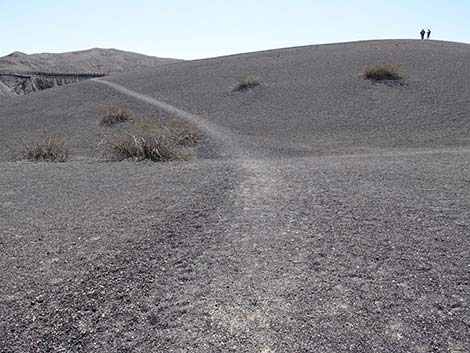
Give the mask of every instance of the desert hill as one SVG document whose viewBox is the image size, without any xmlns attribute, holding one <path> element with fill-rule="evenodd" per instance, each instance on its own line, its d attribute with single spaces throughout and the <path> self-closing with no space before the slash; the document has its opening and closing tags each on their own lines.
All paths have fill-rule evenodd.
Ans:
<svg viewBox="0 0 470 353">
<path fill-rule="evenodd" d="M 347 43 L 289 48 L 178 63 L 109 75 L 0 102 L 0 231 L 0 268 L 0 346 L 11 352 L 35 351 L 108 352 L 328 352 L 469 352 L 470 254 L 470 98 L 470 45 L 436 41 L 394 40 Z M 142 119 L 165 128 L 169 121 L 188 122 L 204 134 L 200 149 L 189 160 L 164 163 L 103 160 L 98 151 L 103 135 L 125 130 Z M 71 159 L 64 163 L 8 162 L 8 146 L 31 141 L 45 133 L 62 137 L 71 150 Z M 399 82 L 371 82 L 360 75 L 369 64 L 399 64 L 403 79 Z M 101 105 L 128 105 L 134 120 L 101 127 L 97 110 Z M 260 84 L 244 91 L 234 89 L 249 74 Z"/>
<path fill-rule="evenodd" d="M 110 80 L 184 108 L 209 116 L 216 124 L 255 140 L 258 146 L 263 140 L 269 150 L 290 148 L 293 153 L 329 153 L 339 150 L 345 152 L 350 148 L 367 151 L 372 148 L 434 147 L 438 145 L 468 145 L 470 135 L 469 102 L 470 87 L 466 79 L 470 73 L 470 45 L 437 41 L 392 40 L 388 41 L 371 41 L 291 48 L 187 62 L 155 70 L 143 70 L 138 73 L 111 76 Z M 375 84 L 360 77 L 361 73 L 368 65 L 381 63 L 398 64 L 405 77 L 404 86 L 389 86 L 385 84 Z M 233 85 L 246 75 L 257 76 L 262 85 L 244 94 L 231 92 Z"/>
<path fill-rule="evenodd" d="M 159 65 L 177 62 L 180 60 L 174 59 L 153 57 L 135 53 L 112 49 L 93 48 L 88 50 L 64 53 L 49 53 L 33 54 L 29 55 L 21 52 L 14 52 L 6 56 L 0 58 L 0 72 L 15 72 L 38 71 L 69 73 L 92 72 L 105 73 L 134 70 Z"/>
<path fill-rule="evenodd" d="M 468 146 L 470 133 L 469 102 L 470 87 L 465 77 L 469 71 L 470 45 L 444 42 L 392 41 L 371 41 L 284 49 L 186 62 L 125 73 L 113 74 L 104 78 L 207 117 L 213 123 L 243 137 L 245 144 L 254 143 L 257 150 L 267 154 L 294 155 L 328 154 L 380 150 L 394 148 L 421 148 L 443 146 Z M 1 110 L 2 138 L 23 134 L 28 135 L 47 126 L 55 126 L 55 130 L 73 138 L 92 139 L 93 134 L 86 132 L 96 125 L 96 106 L 127 99 L 92 80 L 16 99 L 3 104 Z M 404 86 L 390 86 L 365 80 L 360 75 L 366 65 L 383 62 L 400 64 L 405 76 Z M 246 75 L 257 75 L 261 85 L 247 92 L 234 92 L 232 87 Z M 92 145 L 79 143 L 74 146 L 79 154 Z M 70 118 L 76 127 L 73 133 L 69 130 Z"/>
<path fill-rule="evenodd" d="M 21 52 L 15 52 L 0 59 L 0 99 L 5 100 L 8 96 L 24 95 L 54 87 L 73 83 L 90 78 L 89 74 L 106 74 L 114 72 L 129 71 L 153 67 L 181 61 L 176 59 L 160 58 L 112 49 L 104 49 L 96 48 L 88 50 L 66 53 L 54 54 L 46 53 L 29 55 Z"/>
</svg>

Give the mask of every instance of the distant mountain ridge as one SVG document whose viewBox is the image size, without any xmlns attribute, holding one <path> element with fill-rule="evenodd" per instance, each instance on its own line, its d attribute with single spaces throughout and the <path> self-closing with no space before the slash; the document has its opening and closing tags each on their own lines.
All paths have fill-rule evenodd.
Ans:
<svg viewBox="0 0 470 353">
<path fill-rule="evenodd" d="M 0 58 L 0 71 L 5 72 L 17 72 L 40 71 L 51 72 L 74 73 L 81 72 L 94 73 L 107 73 L 127 71 L 140 69 L 178 62 L 178 59 L 154 57 L 136 53 L 123 51 L 115 49 L 108 49 L 95 48 L 87 50 L 63 53 L 53 53 L 27 54 L 17 51 Z"/>
</svg>

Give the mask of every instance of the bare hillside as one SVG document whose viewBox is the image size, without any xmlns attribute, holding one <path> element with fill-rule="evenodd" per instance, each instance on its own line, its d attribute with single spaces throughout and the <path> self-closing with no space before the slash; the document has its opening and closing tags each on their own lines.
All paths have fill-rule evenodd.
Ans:
<svg viewBox="0 0 470 353">
<path fill-rule="evenodd" d="M 391 149 L 470 146 L 470 100 L 470 86 L 466 78 L 469 72 L 470 46 L 465 44 L 441 42 L 397 41 L 374 41 L 293 48 L 186 62 L 143 70 L 137 72 L 113 74 L 105 78 L 129 88 L 207 117 L 213 123 L 243 137 L 245 144 L 254 144 L 257 150 L 267 155 L 303 155 L 361 152 Z M 41 130 L 42 126 L 54 126 L 57 131 L 65 131 L 73 141 L 78 137 L 89 140 L 90 122 L 95 120 L 92 107 L 114 99 L 111 95 L 104 97 L 98 93 L 108 89 L 92 80 L 13 100 L 2 105 L 0 112 L 2 116 L 0 133 L 3 139 L 21 134 L 28 135 Z M 406 77 L 404 86 L 390 86 L 365 80 L 359 75 L 368 64 L 387 62 L 400 64 Z M 248 74 L 258 75 L 261 85 L 247 92 L 233 92 L 233 86 Z M 76 144 L 78 155 L 91 146 Z M 70 132 L 68 119 L 72 119 L 76 128 Z"/>
<path fill-rule="evenodd" d="M 301 154 L 342 152 L 396 147 L 468 146 L 470 133 L 470 87 L 467 78 L 470 73 L 470 44 L 433 41 L 391 40 L 387 41 L 370 41 L 290 48 L 187 62 L 156 70 L 144 70 L 138 73 L 114 75 L 108 79 L 125 86 L 210 117 L 217 124 L 255 140 L 259 147 L 262 142 L 268 151 Z M 396 86 L 371 82 L 362 78 L 361 73 L 368 65 L 387 63 L 399 65 L 405 77 L 403 85 Z M 247 75 L 257 76 L 261 85 L 247 92 L 233 92 L 234 85 Z"/>
<path fill-rule="evenodd" d="M 21 52 L 16 52 L 0 58 L 0 71 L 13 72 L 38 71 L 70 73 L 85 72 L 94 72 L 105 73 L 134 70 L 159 65 L 177 62 L 180 60 L 174 59 L 153 57 L 140 54 L 113 49 L 109 49 L 93 48 L 95 49 L 65 53 L 49 53 L 33 54 L 29 55 Z"/>
<path fill-rule="evenodd" d="M 470 45 L 448 42 L 399 40 L 362 42 L 290 48 L 186 62 L 111 75 L 4 101 L 0 106 L 0 195 L 0 318 L 0 352 L 130 352 L 259 353 L 470 352 L 470 118 Z M 125 161 L 112 163 L 99 158 L 98 147 L 103 136 L 127 127 L 131 120 L 106 128 L 98 123 L 97 108 L 104 104 L 126 104 L 136 120 L 145 118 L 166 127 L 170 121 L 190 124 L 205 134 L 201 147 L 189 161 L 161 163 Z M 71 159 L 64 163 L 9 162 L 6 145 L 32 140 L 47 131 L 63 138 L 71 149 Z M 360 73 L 370 64 L 400 65 L 401 82 L 366 81 Z"/>
</svg>

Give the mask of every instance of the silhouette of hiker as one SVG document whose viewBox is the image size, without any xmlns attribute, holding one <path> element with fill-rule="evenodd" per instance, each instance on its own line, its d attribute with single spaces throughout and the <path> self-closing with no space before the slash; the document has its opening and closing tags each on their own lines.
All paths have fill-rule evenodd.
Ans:
<svg viewBox="0 0 470 353">
<path fill-rule="evenodd" d="M 421 38 L 423 41 L 426 33 L 424 29 L 422 29 L 421 33 L 420 31 L 421 36 Z"/>
<path fill-rule="evenodd" d="M 427 39 L 430 39 L 431 33 L 432 33 L 430 29 L 428 29 L 427 34 Z"/>
</svg>

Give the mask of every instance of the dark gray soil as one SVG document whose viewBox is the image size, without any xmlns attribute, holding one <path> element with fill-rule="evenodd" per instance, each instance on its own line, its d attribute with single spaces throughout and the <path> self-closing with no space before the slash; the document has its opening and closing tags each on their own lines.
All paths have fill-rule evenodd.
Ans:
<svg viewBox="0 0 470 353">
<path fill-rule="evenodd" d="M 62 87 L 57 87 L 31 95 L 14 97 L 1 101 L 0 112 L 0 161 L 9 161 L 23 142 L 30 143 L 50 134 L 64 139 L 72 154 L 71 158 L 77 160 L 93 160 L 101 158 L 101 150 L 99 146 L 105 135 L 116 129 L 100 126 L 100 112 L 103 107 L 116 106 L 123 106 L 128 108 L 131 113 L 133 122 L 145 121 L 160 126 L 180 126 L 180 122 L 172 115 L 144 102 L 135 100 L 122 94 L 115 90 L 91 80 L 77 83 Z M 199 147 L 203 150 L 198 153 L 205 157 L 219 156 L 217 150 L 210 141 L 204 138 L 205 143 Z M 114 128 L 124 128 L 130 124 L 119 124 Z"/>
<path fill-rule="evenodd" d="M 262 149 L 270 154 L 304 156 L 323 154 L 363 152 L 379 149 L 415 148 L 445 146 L 468 146 L 470 141 L 470 86 L 468 79 L 470 72 L 470 45 L 435 41 L 402 40 L 398 41 L 373 41 L 292 48 L 180 63 L 135 73 L 125 73 L 113 76 L 108 79 L 144 94 L 159 98 L 166 102 L 210 118 L 212 122 L 244 136 L 244 144 L 252 140 L 258 150 Z M 375 84 L 361 77 L 363 70 L 369 65 L 378 63 L 399 64 L 405 78 L 403 86 Z M 233 85 L 248 75 L 256 75 L 261 85 L 247 92 L 233 92 Z"/>
<path fill-rule="evenodd" d="M 70 138 L 77 156 L 65 164 L 0 162 L 0 318 L 0 352 L 327 352 L 444 352 L 455 353 L 470 352 L 470 158 L 468 81 L 459 75 L 470 52 L 467 45 L 435 42 L 399 41 L 344 44 L 289 49 L 169 65 L 167 69 L 109 78 L 133 91 L 90 81 L 11 100 L 0 106 L 1 140 L 35 131 L 42 123 Z M 126 101 L 137 113 L 190 121 L 211 139 L 193 161 L 164 163 L 103 162 L 93 157 L 97 135 L 96 105 L 115 100 Z M 375 85 L 358 77 L 361 69 L 371 62 L 394 59 L 408 65 L 408 86 Z M 243 71 L 255 71 L 262 85 L 244 93 L 231 91 Z M 419 63 L 427 57 L 430 63 L 424 70 Z"/>
</svg>

